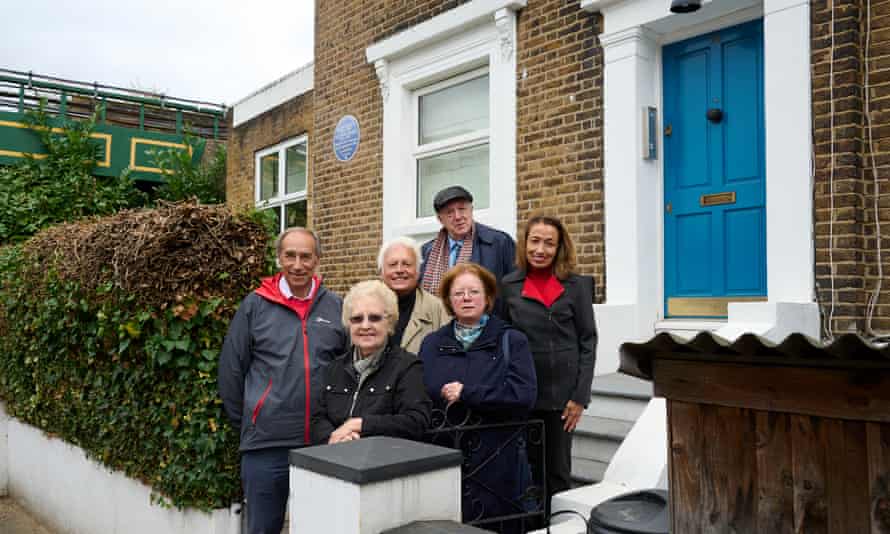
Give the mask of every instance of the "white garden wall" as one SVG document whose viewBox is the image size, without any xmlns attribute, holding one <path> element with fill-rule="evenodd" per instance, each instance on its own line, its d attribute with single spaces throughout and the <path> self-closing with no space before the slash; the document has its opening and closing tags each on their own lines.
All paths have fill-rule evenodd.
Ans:
<svg viewBox="0 0 890 534">
<path fill-rule="evenodd" d="M 194 510 L 183 511 L 167 508 L 151 503 L 149 487 L 88 459 L 83 450 L 56 438 L 47 437 L 42 431 L 8 416 L 0 403 L 0 496 L 6 486 L 9 494 L 43 522 L 61 534 L 240 534 L 240 516 L 236 507 L 206 513 Z"/>
</svg>

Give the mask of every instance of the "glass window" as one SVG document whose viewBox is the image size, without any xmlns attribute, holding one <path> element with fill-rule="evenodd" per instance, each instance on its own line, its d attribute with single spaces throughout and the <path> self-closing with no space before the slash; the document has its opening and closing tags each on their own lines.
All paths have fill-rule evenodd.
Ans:
<svg viewBox="0 0 890 534">
<path fill-rule="evenodd" d="M 306 144 L 299 144 L 286 149 L 286 188 L 285 190 L 288 194 L 305 191 L 306 187 Z"/>
<path fill-rule="evenodd" d="M 453 185 L 461 185 L 473 193 L 475 209 L 484 209 L 490 207 L 489 144 L 489 73 L 476 71 L 461 75 L 418 91 L 417 104 L 417 123 L 418 143 L 414 155 L 416 166 L 416 216 L 420 218 L 434 216 L 433 197 L 442 188 Z"/>
<path fill-rule="evenodd" d="M 489 207 L 489 145 L 478 146 L 447 153 L 418 160 L 417 207 L 417 217 L 425 217 L 435 215 L 433 204 L 433 198 L 438 191 L 450 185 L 459 184 L 463 186 L 472 193 L 474 200 L 474 208 L 481 209 Z"/>
<path fill-rule="evenodd" d="M 260 182 L 260 200 L 268 200 L 278 195 L 278 153 L 265 156 L 261 158 L 260 171 L 261 175 Z"/>
<path fill-rule="evenodd" d="M 446 140 L 453 137 L 487 129 L 489 125 L 489 76 L 477 77 L 424 95 L 419 98 L 420 116 L 419 145 Z"/>
<path fill-rule="evenodd" d="M 256 194 L 257 208 L 274 210 L 276 225 L 280 231 L 292 226 L 307 226 L 307 201 L 306 197 L 307 181 L 307 150 L 308 140 L 304 137 L 294 140 L 286 141 L 274 147 L 260 151 L 255 158 L 257 163 Z"/>
<path fill-rule="evenodd" d="M 307 223 L 306 210 L 306 200 L 301 200 L 285 205 L 286 219 L 286 223 L 285 227 L 301 226 L 305 227 Z"/>
</svg>

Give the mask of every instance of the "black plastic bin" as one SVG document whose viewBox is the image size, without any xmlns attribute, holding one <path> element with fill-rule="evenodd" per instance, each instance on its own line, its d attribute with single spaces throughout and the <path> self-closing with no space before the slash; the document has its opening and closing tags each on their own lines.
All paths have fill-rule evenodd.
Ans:
<svg viewBox="0 0 890 534">
<path fill-rule="evenodd" d="M 668 492 L 664 490 L 652 489 L 627 493 L 605 501 L 593 508 L 589 519 L 590 533 L 595 534 L 669 534 L 669 509 Z"/>
</svg>

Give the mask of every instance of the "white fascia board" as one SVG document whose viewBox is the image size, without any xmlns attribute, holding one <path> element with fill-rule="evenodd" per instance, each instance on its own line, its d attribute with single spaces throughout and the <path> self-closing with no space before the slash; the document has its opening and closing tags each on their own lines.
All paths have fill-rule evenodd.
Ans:
<svg viewBox="0 0 890 534">
<path fill-rule="evenodd" d="M 516 11 L 525 7 L 528 0 L 474 0 L 469 2 L 401 32 L 370 46 L 366 50 L 367 62 L 373 64 L 380 60 L 389 60 L 448 37 L 493 16 L 499 9 L 507 9 L 511 11 Z"/>
<path fill-rule="evenodd" d="M 310 63 L 270 83 L 237 102 L 233 106 L 233 128 L 298 96 L 312 90 L 314 83 L 314 63 Z"/>
<path fill-rule="evenodd" d="M 582 10 L 593 13 L 593 12 L 597 12 L 613 4 L 614 4 L 619 2 L 623 0 L 581 0 L 580 7 Z"/>
</svg>

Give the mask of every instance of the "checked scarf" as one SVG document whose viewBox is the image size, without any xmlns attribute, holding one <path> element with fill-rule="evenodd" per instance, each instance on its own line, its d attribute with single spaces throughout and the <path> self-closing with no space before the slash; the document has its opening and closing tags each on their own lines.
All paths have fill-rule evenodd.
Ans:
<svg viewBox="0 0 890 534">
<path fill-rule="evenodd" d="M 439 295 L 439 287 L 444 273 L 448 270 L 449 254 L 448 235 L 446 229 L 442 227 L 432 245 L 423 275 L 422 288 L 435 295 Z M 464 238 L 455 264 L 469 262 L 472 255 L 475 230 L 475 222 L 470 231 Z M 442 295 L 443 299 L 448 297 Z"/>
</svg>

